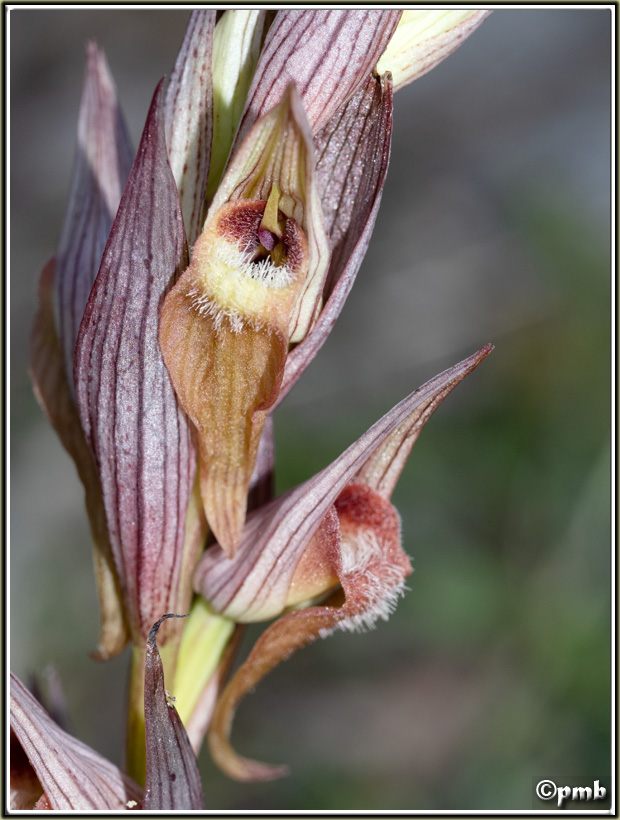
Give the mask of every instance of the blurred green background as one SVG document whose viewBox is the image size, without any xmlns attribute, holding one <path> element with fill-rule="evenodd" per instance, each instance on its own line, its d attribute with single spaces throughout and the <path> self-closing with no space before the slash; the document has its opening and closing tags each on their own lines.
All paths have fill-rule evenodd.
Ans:
<svg viewBox="0 0 620 820">
<path fill-rule="evenodd" d="M 392 161 L 373 241 L 349 301 L 329 341 L 276 415 L 278 486 L 281 491 L 326 465 L 390 407 L 419 384 L 490 341 L 497 349 L 448 399 L 421 434 L 393 499 L 402 516 L 404 545 L 415 567 L 409 592 L 390 621 L 365 635 L 337 634 L 302 651 L 270 675 L 242 705 L 235 725 L 234 744 L 246 755 L 292 765 L 288 780 L 247 786 L 227 781 L 202 754 L 207 806 L 212 809 L 499 810 L 555 807 L 533 802 L 536 780 L 573 777 L 610 783 L 610 66 L 611 12 L 599 9 L 497 10 L 457 53 L 396 96 Z M 10 13 L 11 356 L 10 665 L 23 679 L 53 663 L 60 670 L 76 735 L 116 761 L 121 759 L 127 656 L 101 666 L 88 659 L 97 637 L 97 614 L 87 526 L 75 472 L 33 400 L 25 368 L 38 272 L 57 244 L 67 198 L 86 41 L 93 36 L 106 50 L 136 146 L 153 89 L 173 64 L 189 14 L 188 10 L 52 10 L 17 8 Z M 258 631 L 246 635 L 245 652 Z"/>
</svg>

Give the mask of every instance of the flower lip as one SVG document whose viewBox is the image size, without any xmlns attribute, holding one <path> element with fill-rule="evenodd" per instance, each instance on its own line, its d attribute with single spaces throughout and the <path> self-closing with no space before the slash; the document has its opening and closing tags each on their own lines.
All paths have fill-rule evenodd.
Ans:
<svg viewBox="0 0 620 820">
<path fill-rule="evenodd" d="M 195 245 L 193 261 L 197 273 L 192 288 L 188 292 L 193 307 L 199 314 L 212 316 L 215 321 L 215 329 L 220 331 L 226 318 L 238 333 L 247 325 L 257 328 L 267 326 L 277 327 L 287 315 L 307 267 L 308 247 L 304 232 L 294 218 L 282 216 L 283 229 L 281 238 L 268 229 L 262 227 L 267 202 L 260 200 L 241 200 L 223 206 Z M 268 248 L 261 239 L 273 246 Z"/>
</svg>

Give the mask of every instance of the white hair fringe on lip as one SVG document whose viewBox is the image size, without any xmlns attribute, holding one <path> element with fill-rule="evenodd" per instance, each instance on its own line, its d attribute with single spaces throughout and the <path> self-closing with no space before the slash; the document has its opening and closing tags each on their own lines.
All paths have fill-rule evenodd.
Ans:
<svg viewBox="0 0 620 820">
<path fill-rule="evenodd" d="M 224 320 L 228 320 L 234 333 L 240 333 L 248 324 L 240 312 L 236 311 L 231 308 L 223 308 L 214 301 L 210 296 L 203 293 L 197 288 L 192 288 L 188 292 L 192 307 L 202 316 L 209 317 L 213 320 L 215 332 L 219 333 L 223 330 Z"/>
<path fill-rule="evenodd" d="M 287 287 L 295 278 L 293 273 L 286 265 L 278 266 L 274 265 L 270 258 L 252 261 L 250 250 L 241 251 L 235 246 L 224 240 L 214 247 L 210 261 L 214 267 L 221 266 L 232 270 L 241 278 L 250 279 L 271 289 Z M 200 315 L 209 317 L 213 320 L 215 330 L 218 334 L 222 329 L 227 319 L 234 333 L 239 333 L 247 326 L 257 326 L 261 323 L 245 316 L 241 305 L 222 306 L 208 294 L 203 293 L 199 288 L 194 287 L 188 291 L 192 306 Z"/>
<path fill-rule="evenodd" d="M 360 593 L 364 600 L 364 609 L 348 617 L 341 618 L 332 627 L 321 629 L 319 635 L 326 638 L 337 629 L 359 633 L 374 628 L 379 619 L 386 621 L 395 610 L 399 598 L 403 597 L 407 588 L 400 568 L 389 563 L 384 557 L 385 551 L 375 532 L 367 529 L 358 530 L 354 538 L 344 536 L 341 545 L 342 575 L 354 575 L 356 584 L 361 587 Z M 370 563 L 377 559 L 380 561 L 380 572 L 369 570 Z"/>
<path fill-rule="evenodd" d="M 241 250 L 235 245 L 226 241 L 217 244 L 214 250 L 213 261 L 234 269 L 242 276 L 261 282 L 267 287 L 279 288 L 288 286 L 295 278 L 294 274 L 286 265 L 276 266 L 269 257 L 254 261 L 252 255 L 255 249 L 249 241 L 245 249 Z"/>
</svg>

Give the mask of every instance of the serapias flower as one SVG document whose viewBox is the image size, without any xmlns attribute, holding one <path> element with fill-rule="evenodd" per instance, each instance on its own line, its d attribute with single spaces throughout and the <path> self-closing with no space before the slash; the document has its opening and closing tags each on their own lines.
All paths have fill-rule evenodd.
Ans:
<svg viewBox="0 0 620 820">
<path fill-rule="evenodd" d="M 210 751 L 220 766 L 231 776 L 241 780 L 269 779 L 286 773 L 286 768 L 269 766 L 237 756 L 228 740 L 233 715 L 240 698 L 277 664 L 299 648 L 338 629 L 361 630 L 389 617 L 412 569 L 400 543 L 400 519 L 389 499 L 412 447 L 425 423 L 448 393 L 489 354 L 493 347 L 489 344 L 469 358 L 440 374 L 399 403 L 328 467 L 308 481 L 250 515 L 238 551 L 231 562 L 217 545 L 205 552 L 195 572 L 195 586 L 216 611 L 241 623 L 281 617 L 262 634 L 245 663 L 238 669 L 216 705 L 209 733 Z M 324 600 L 320 607 L 311 604 Z"/>
<path fill-rule="evenodd" d="M 209 209 L 202 233 L 194 246 L 191 265 L 165 300 L 161 317 L 160 344 L 180 402 L 197 429 L 200 448 L 200 485 L 207 521 L 229 557 L 235 553 L 245 518 L 248 489 L 265 420 L 281 394 L 289 347 L 305 340 L 316 323 L 323 307 L 329 272 L 334 280 L 340 272 L 330 271 L 330 226 L 325 221 L 320 184 L 338 189 L 350 162 L 327 184 L 324 168 L 318 169 L 313 139 L 335 114 L 339 118 L 331 128 L 333 152 L 343 117 L 352 125 L 343 108 L 356 92 L 378 84 L 369 75 L 397 24 L 401 12 L 312 12 L 279 13 L 269 30 L 248 95 L 229 163 Z M 380 172 L 371 175 L 371 186 L 363 192 L 372 202 L 382 181 Z M 366 130 L 363 153 L 376 160 L 377 148 Z M 361 136 L 348 130 L 348 148 L 355 150 Z M 389 147 L 390 128 L 374 135 Z M 351 219 L 352 207 L 341 209 L 340 219 Z M 366 99 L 365 115 L 377 119 Z"/>
<path fill-rule="evenodd" d="M 165 301 L 161 312 L 160 343 L 179 400 L 197 429 L 200 446 L 200 486 L 207 519 L 220 544 L 232 557 L 244 522 L 249 485 L 266 416 L 278 395 L 289 344 L 300 322 L 310 322 L 303 297 L 322 282 L 327 266 L 328 250 L 315 183 L 311 136 L 295 86 L 291 86 L 281 103 L 254 126 L 223 179 L 193 251 L 192 262 Z"/>
<path fill-rule="evenodd" d="M 156 642 L 157 631 L 164 620 L 178 616 L 169 614 L 162 617 L 151 629 L 147 640 L 144 691 L 146 730 L 146 785 L 144 790 L 121 770 L 92 749 L 63 730 L 49 715 L 18 678 L 11 673 L 10 690 L 11 756 L 11 809 L 75 811 L 141 809 L 148 810 L 184 810 L 204 808 L 204 799 L 196 758 L 173 702 L 164 687 L 163 669 Z"/>
</svg>

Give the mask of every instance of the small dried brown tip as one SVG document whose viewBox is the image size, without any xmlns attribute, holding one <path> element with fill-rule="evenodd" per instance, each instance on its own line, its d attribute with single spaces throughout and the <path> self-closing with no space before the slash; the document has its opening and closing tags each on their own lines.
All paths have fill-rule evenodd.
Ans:
<svg viewBox="0 0 620 820">
<path fill-rule="evenodd" d="M 475 369 L 494 349 L 495 345 L 488 343 L 475 353 L 471 358 L 471 364 L 467 372 L 468 373 Z"/>
<path fill-rule="evenodd" d="M 157 648 L 156 639 L 157 634 L 160 627 L 164 620 L 171 618 L 185 618 L 189 617 L 189 613 L 184 615 L 180 615 L 172 613 L 169 613 L 162 616 L 151 628 L 149 632 L 147 640 L 147 644 L 155 649 Z"/>
</svg>

